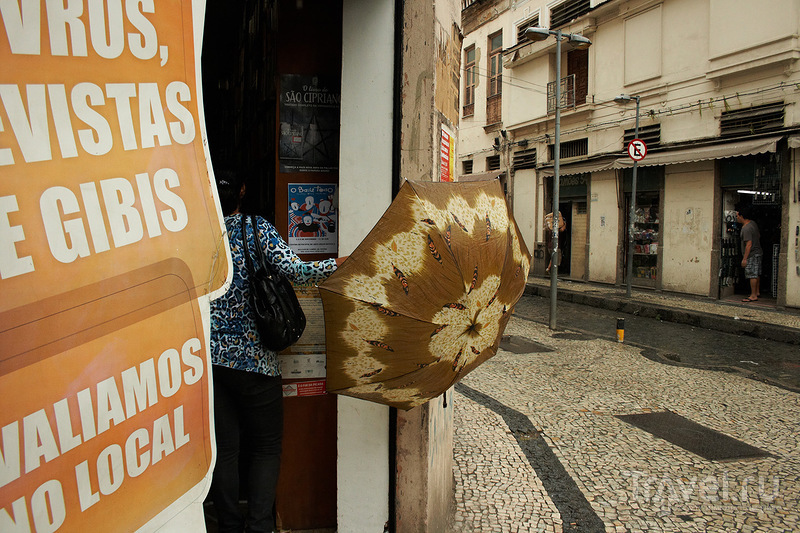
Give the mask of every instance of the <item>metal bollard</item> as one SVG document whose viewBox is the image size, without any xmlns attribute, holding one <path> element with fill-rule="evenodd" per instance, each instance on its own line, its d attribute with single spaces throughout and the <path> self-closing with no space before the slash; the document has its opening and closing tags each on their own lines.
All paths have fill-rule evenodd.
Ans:
<svg viewBox="0 0 800 533">
<path fill-rule="evenodd" d="M 624 341 L 625 327 L 625 322 L 624 318 L 618 318 L 616 324 L 616 328 L 617 342 L 621 343 Z"/>
</svg>

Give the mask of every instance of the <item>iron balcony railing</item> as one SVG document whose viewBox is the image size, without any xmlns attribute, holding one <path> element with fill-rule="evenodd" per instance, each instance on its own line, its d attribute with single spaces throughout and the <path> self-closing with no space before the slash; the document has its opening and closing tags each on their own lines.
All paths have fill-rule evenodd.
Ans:
<svg viewBox="0 0 800 533">
<path fill-rule="evenodd" d="M 576 104 L 575 91 L 576 79 L 576 75 L 572 74 L 562 78 L 560 92 L 561 101 L 559 106 L 561 110 L 569 108 L 574 108 Z M 556 98 L 555 94 L 556 90 L 556 81 L 547 83 L 547 110 L 548 114 L 555 113 L 556 107 Z"/>
</svg>

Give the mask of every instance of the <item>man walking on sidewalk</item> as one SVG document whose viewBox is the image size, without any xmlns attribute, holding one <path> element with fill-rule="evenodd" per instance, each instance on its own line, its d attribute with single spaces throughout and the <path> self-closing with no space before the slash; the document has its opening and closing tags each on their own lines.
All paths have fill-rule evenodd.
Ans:
<svg viewBox="0 0 800 533">
<path fill-rule="evenodd" d="M 762 257 L 763 253 L 760 243 L 760 233 L 757 224 L 750 218 L 752 215 L 751 208 L 747 207 L 737 211 L 737 222 L 742 224 L 741 233 L 743 256 L 741 264 L 744 269 L 745 278 L 749 280 L 751 293 L 749 297 L 743 299 L 742 302 L 753 302 L 757 301 L 760 294 L 760 277 L 762 269 Z"/>
</svg>

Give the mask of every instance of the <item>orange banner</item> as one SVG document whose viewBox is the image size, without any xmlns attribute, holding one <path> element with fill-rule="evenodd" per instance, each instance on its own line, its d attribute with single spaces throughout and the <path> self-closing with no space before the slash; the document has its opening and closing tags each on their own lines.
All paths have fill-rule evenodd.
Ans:
<svg viewBox="0 0 800 533">
<path fill-rule="evenodd" d="M 207 479 L 213 460 L 212 450 L 208 332 L 198 298 L 223 288 L 230 267 L 224 228 L 207 162 L 198 77 L 199 38 L 194 30 L 202 27 L 202 2 L 171 0 L 131 0 L 77 1 L 0 0 L 0 383 L 0 531 L 133 531 L 145 524 Z"/>
<path fill-rule="evenodd" d="M 61 323 L 63 330 L 40 330 L 44 337 L 20 347 L 22 352 L 2 361 L 0 427 L 3 454 L 0 463 L 0 531 L 134 531 L 201 481 L 210 468 L 212 461 L 209 404 L 209 370 L 205 334 L 196 299 L 178 289 L 181 283 L 158 279 L 139 287 L 135 313 L 122 305 L 112 314 L 102 300 L 81 307 L 89 322 L 68 318 Z M 109 333 L 93 319 L 103 315 L 117 326 Z M 30 364 L 6 373 L 10 362 L 22 357 Z M 72 301 L 66 301 L 63 313 L 70 314 Z M 161 270 L 169 279 L 178 277 Z"/>
<path fill-rule="evenodd" d="M 215 265 L 211 260 L 222 249 L 222 234 L 212 194 L 201 136 L 191 2 L 174 0 L 129 0 L 125 1 L 52 3 L 35 0 L 0 1 L 3 34 L 0 38 L 0 229 L 0 312 L 90 284 L 113 275 L 177 256 L 189 266 L 199 294 L 221 287 L 225 279 L 225 260 Z"/>
</svg>

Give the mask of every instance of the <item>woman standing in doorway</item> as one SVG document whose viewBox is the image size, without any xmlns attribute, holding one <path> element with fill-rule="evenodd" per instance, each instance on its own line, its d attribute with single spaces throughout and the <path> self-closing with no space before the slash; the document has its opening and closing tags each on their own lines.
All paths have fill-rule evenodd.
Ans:
<svg viewBox="0 0 800 533">
<path fill-rule="evenodd" d="M 280 463 L 283 429 L 283 404 L 280 365 L 276 354 L 262 346 L 250 302 L 250 284 L 243 247 L 243 239 L 247 238 L 248 246 L 254 255 L 256 243 L 253 227 L 257 229 L 267 260 L 290 279 L 300 283 L 323 280 L 334 271 L 344 258 L 304 262 L 293 252 L 271 224 L 260 216 L 249 217 L 253 224 L 247 224 L 246 236 L 242 236 L 240 205 L 245 189 L 233 171 L 223 171 L 218 174 L 218 189 L 228 235 L 233 266 L 232 283 L 227 293 L 211 303 L 211 351 L 214 392 L 214 412 L 217 458 L 212 480 L 211 495 L 217 515 L 219 532 L 270 532 L 275 530 L 274 502 Z M 241 514 L 239 507 L 239 467 L 240 449 L 248 453 L 246 495 L 248 506 L 246 517 Z"/>
</svg>

